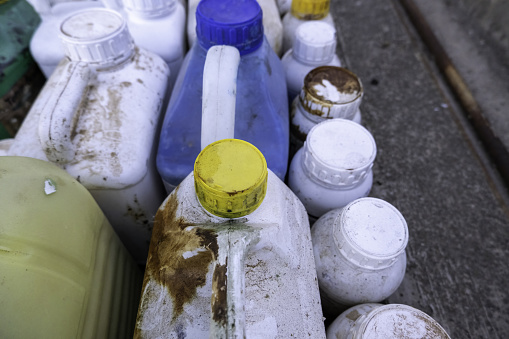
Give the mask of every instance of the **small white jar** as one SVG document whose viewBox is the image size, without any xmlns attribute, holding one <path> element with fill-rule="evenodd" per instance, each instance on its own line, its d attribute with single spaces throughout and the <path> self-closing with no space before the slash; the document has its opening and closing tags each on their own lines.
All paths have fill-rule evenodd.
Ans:
<svg viewBox="0 0 509 339">
<path fill-rule="evenodd" d="M 320 288 L 324 313 L 329 315 L 336 314 L 349 306 L 361 303 L 380 302 L 394 293 L 401 283 L 404 277 L 406 266 L 406 254 L 405 249 L 408 242 L 408 229 L 405 219 L 395 207 L 385 201 L 374 198 L 363 198 L 354 201 L 343 208 L 331 211 L 321 217 L 312 227 L 312 240 L 318 279 Z"/>
<path fill-rule="evenodd" d="M 371 133 L 362 126 L 349 120 L 341 119 L 331 119 L 318 124 L 309 132 L 304 146 L 297 152 L 290 165 L 288 181 L 289 186 L 302 202 L 311 216 L 318 218 L 330 210 L 343 207 L 354 200 L 368 195 L 371 189 L 373 180 L 372 166 L 376 155 L 376 145 Z"/>
<path fill-rule="evenodd" d="M 419 339 L 423 338 L 444 339 L 450 339 L 450 337 L 440 324 L 424 312 L 409 306 L 400 304 L 391 304 L 387 305 L 375 304 L 361 304 L 348 309 L 343 313 L 327 328 L 327 339 L 384 339 L 388 338 L 401 339 Z"/>
<path fill-rule="evenodd" d="M 297 28 L 294 47 L 286 52 L 282 59 L 283 66 L 285 71 L 289 101 L 291 103 L 296 96 L 298 96 L 304 84 L 304 79 L 309 72 L 313 69 L 320 66 L 341 66 L 341 62 L 336 53 L 336 31 L 334 27 L 321 21 L 310 21 L 304 23 Z"/>
<path fill-rule="evenodd" d="M 362 120 L 361 113 L 359 107 L 362 101 L 363 93 L 363 87 L 361 81 L 354 73 L 344 68 L 332 66 L 323 66 L 312 69 L 305 77 L 303 86 L 299 97 L 295 98 L 291 106 L 291 133 L 290 137 L 291 145 L 291 156 L 303 145 L 309 132 L 315 125 L 328 119 L 340 118 L 350 120 L 360 124 Z"/>
</svg>

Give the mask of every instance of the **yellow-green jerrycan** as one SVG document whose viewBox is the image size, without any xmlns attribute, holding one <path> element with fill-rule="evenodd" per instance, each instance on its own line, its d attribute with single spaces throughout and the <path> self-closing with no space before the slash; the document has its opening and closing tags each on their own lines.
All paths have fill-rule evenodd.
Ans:
<svg viewBox="0 0 509 339">
<path fill-rule="evenodd" d="M 63 170 L 48 162 L 31 158 L 19 157 L 0 157 L 0 338 L 125 338 L 132 337 L 141 284 L 141 273 L 89 192 L 78 182 Z"/>
</svg>

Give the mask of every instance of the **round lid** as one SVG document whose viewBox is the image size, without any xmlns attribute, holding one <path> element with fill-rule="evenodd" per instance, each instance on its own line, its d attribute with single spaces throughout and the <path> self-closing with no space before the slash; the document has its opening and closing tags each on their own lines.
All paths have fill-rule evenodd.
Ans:
<svg viewBox="0 0 509 339">
<path fill-rule="evenodd" d="M 390 266 L 405 249 L 408 242 L 408 229 L 405 219 L 397 209 L 389 203 L 379 199 L 367 197 L 356 200 L 346 206 L 335 221 L 333 233 L 336 244 L 342 253 L 347 259 L 356 264 L 367 268 L 378 269 L 384 268 Z"/>
<path fill-rule="evenodd" d="M 81 61 L 105 67 L 120 63 L 130 57 L 134 51 L 134 43 L 128 31 L 126 23 L 122 16 L 116 12 L 111 10 L 99 8 L 95 8 L 75 12 L 63 21 L 60 28 L 60 37 L 67 55 L 73 61 Z"/>
<path fill-rule="evenodd" d="M 326 118 L 342 118 L 351 120 L 357 112 L 361 103 L 363 94 L 363 87 L 359 78 L 353 73 L 345 68 L 332 66 L 322 66 L 314 69 L 309 72 L 304 79 L 304 85 L 299 98 L 300 103 L 304 109 L 314 121 L 320 121 Z"/>
<path fill-rule="evenodd" d="M 446 331 L 431 317 L 422 311 L 406 305 L 396 304 L 389 304 L 377 308 L 369 313 L 358 330 L 354 338 L 358 339 L 363 338 L 377 339 L 396 338 L 407 339 L 436 338 L 451 339 Z"/>
<path fill-rule="evenodd" d="M 177 0 L 123 0 L 124 8 L 129 12 L 139 16 L 147 18 L 156 17 L 162 16 L 172 12 L 175 7 L 177 3 Z"/>
<path fill-rule="evenodd" d="M 293 54 L 294 58 L 301 62 L 314 65 L 319 65 L 330 62 L 333 58 L 335 54 L 336 44 L 336 29 L 331 25 L 321 21 L 308 21 L 299 26 L 296 31 L 296 38 L 293 47 Z"/>
<path fill-rule="evenodd" d="M 236 139 L 223 139 L 206 146 L 197 157 L 194 168 L 195 189 L 199 201 L 206 210 L 217 216 L 228 218 L 235 218 L 244 216 L 251 213 L 259 207 L 266 194 L 268 170 L 265 158 L 257 148 L 248 142 Z"/>
<path fill-rule="evenodd" d="M 345 186 L 354 185 L 365 178 L 372 166 L 376 155 L 376 146 L 375 141 L 370 132 L 360 125 L 354 122 L 343 119 L 330 119 L 314 126 L 308 133 L 304 147 L 303 165 L 313 180 L 317 182 L 335 186 Z"/>
<path fill-rule="evenodd" d="M 254 0 L 201 0 L 196 11 L 196 28 L 197 38 L 201 46 L 207 49 L 214 45 L 228 45 L 236 47 L 239 51 L 241 55 L 249 53 L 255 50 L 261 46 L 263 38 L 262 11 L 258 3 Z"/>
<path fill-rule="evenodd" d="M 293 0 L 291 6 L 291 14 L 299 19 L 304 20 L 318 20 L 326 17 L 329 13 L 330 0 Z"/>
</svg>

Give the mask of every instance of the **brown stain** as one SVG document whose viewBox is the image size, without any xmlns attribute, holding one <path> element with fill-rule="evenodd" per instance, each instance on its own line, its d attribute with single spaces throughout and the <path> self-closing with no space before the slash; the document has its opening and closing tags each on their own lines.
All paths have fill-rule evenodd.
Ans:
<svg viewBox="0 0 509 339">
<path fill-rule="evenodd" d="M 224 327 L 227 323 L 228 308 L 227 299 L 227 257 L 225 265 L 221 265 L 217 264 L 214 269 L 212 281 L 212 297 L 211 301 L 212 315 L 212 319 L 219 325 Z"/>
<path fill-rule="evenodd" d="M 132 217 L 135 221 L 136 223 L 141 225 L 151 231 L 151 226 L 150 221 L 145 212 L 138 200 L 136 194 L 133 201 L 133 205 L 127 205 L 127 212 L 123 215 Z M 107 181 L 107 178 L 103 178 L 103 180 Z"/>
<path fill-rule="evenodd" d="M 179 203 L 176 197 L 178 190 L 178 186 L 162 209 L 159 209 L 156 215 L 149 251 L 143 286 L 144 291 L 149 280 L 153 280 L 165 287 L 173 301 L 173 314 L 169 322 L 175 321 L 182 313 L 185 304 L 191 302 L 196 296 L 197 289 L 205 284 L 210 265 L 217 257 L 218 246 L 216 233 L 212 230 L 193 228 L 187 228 L 190 224 L 182 217 L 177 217 L 177 211 Z M 198 249 L 206 249 L 206 251 L 200 251 L 195 255 L 186 259 L 182 256 L 186 252 Z M 151 298 L 144 294 L 143 298 Z"/>
<path fill-rule="evenodd" d="M 290 125 L 290 130 L 292 135 L 297 139 L 303 142 L 305 142 L 307 137 L 307 134 L 301 131 L 299 126 L 292 123 Z"/>
<path fill-rule="evenodd" d="M 357 93 L 360 95 L 362 90 L 362 86 L 355 74 L 345 68 L 330 66 L 323 66 L 321 67 L 317 67 L 307 74 L 304 80 L 304 86 L 306 93 L 321 100 L 325 103 L 331 103 L 331 101 L 319 95 L 314 88 L 317 85 L 322 85 L 324 80 L 328 80 L 331 84 L 335 86 L 339 92 L 347 94 Z"/>
<path fill-rule="evenodd" d="M 354 310 L 350 312 L 346 315 L 346 319 L 347 318 L 353 321 L 355 321 L 362 315 L 356 310 Z"/>
</svg>

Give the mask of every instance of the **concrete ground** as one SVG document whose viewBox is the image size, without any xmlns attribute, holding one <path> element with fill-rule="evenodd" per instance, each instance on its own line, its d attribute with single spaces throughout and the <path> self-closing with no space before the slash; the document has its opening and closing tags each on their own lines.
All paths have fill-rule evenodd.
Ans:
<svg viewBox="0 0 509 339">
<path fill-rule="evenodd" d="M 406 304 L 424 311 L 438 321 L 448 332 L 452 338 L 506 338 L 509 332 L 509 260 L 509 215 L 507 189 L 461 108 L 451 94 L 443 78 L 398 0 L 357 0 L 347 1 L 331 0 L 331 10 L 338 29 L 340 44 L 338 51 L 348 68 L 359 75 L 364 84 L 365 94 L 361 108 L 364 126 L 371 131 L 377 143 L 378 152 L 374 167 L 374 185 L 370 196 L 384 199 L 397 207 L 406 218 L 411 237 L 407 249 L 408 262 L 406 275 L 400 289 L 385 302 Z M 507 98 L 495 95 L 502 110 Z M 509 121 L 500 115 L 501 122 L 494 123 L 501 128 Z M 426 1 L 415 1 L 421 5 Z"/>
</svg>

